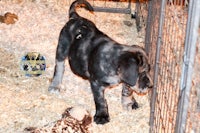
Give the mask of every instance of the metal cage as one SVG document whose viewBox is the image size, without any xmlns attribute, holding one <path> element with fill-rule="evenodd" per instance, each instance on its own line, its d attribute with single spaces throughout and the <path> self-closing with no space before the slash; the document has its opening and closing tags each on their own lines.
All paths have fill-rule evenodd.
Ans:
<svg viewBox="0 0 200 133">
<path fill-rule="evenodd" d="M 148 6 L 148 14 L 146 30 L 145 43 L 146 50 L 149 56 L 149 59 L 154 70 L 152 73 L 154 80 L 154 87 L 152 92 L 151 101 L 150 132 L 160 133 L 163 132 L 168 132 L 166 133 L 175 132 L 179 133 L 186 132 L 193 132 L 197 133 L 200 132 L 200 125 L 199 118 L 200 120 L 199 101 L 199 92 L 200 84 L 191 84 L 199 79 L 192 78 L 192 74 L 194 62 L 195 52 L 199 43 L 197 46 L 198 25 L 200 10 L 200 1 L 192 0 L 150 0 Z M 200 71 L 195 69 L 195 73 Z"/>
</svg>

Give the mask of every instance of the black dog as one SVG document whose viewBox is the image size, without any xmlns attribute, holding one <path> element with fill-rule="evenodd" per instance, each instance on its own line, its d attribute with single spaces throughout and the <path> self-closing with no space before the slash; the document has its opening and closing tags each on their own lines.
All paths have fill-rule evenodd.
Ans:
<svg viewBox="0 0 200 133">
<path fill-rule="evenodd" d="M 87 1 L 83 0 L 76 0 L 71 6 L 69 12 L 69 20 L 66 24 L 61 31 L 57 48 L 56 55 L 56 63 L 54 75 L 53 80 L 48 90 L 51 92 L 59 91 L 63 76 L 64 70 L 64 63 L 66 58 L 68 57 L 70 66 L 73 72 L 81 77 L 90 81 L 91 87 L 93 94 L 96 107 L 96 113 L 94 117 L 94 121 L 98 124 L 103 124 L 110 121 L 108 110 L 108 108 L 104 94 L 105 88 L 121 83 L 123 83 L 122 98 L 122 103 L 123 107 L 127 108 L 131 107 L 133 110 L 139 107 L 132 95 L 133 91 L 138 91 L 136 92 L 142 93 L 146 92 L 147 88 L 152 87 L 152 82 L 150 76 L 149 77 L 150 66 L 148 63 L 147 56 L 144 50 L 140 47 L 135 45 L 133 46 L 122 45 L 116 42 L 106 35 L 97 29 L 94 23 L 84 18 L 79 16 L 76 12 L 76 7 L 83 7 L 89 11 L 93 11 L 92 7 Z"/>
</svg>

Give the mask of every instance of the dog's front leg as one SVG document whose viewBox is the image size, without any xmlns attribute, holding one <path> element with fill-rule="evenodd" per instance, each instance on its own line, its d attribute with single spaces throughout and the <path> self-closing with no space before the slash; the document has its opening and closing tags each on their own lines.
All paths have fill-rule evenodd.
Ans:
<svg viewBox="0 0 200 133">
<path fill-rule="evenodd" d="M 122 98 L 121 102 L 122 100 L 122 105 L 123 109 L 128 110 L 135 109 L 139 108 L 137 101 L 135 99 L 132 94 L 133 94 L 133 90 L 130 88 L 131 87 L 126 84 L 123 84 L 122 94 Z"/>
<path fill-rule="evenodd" d="M 96 113 L 94 117 L 94 121 L 98 124 L 104 124 L 110 121 L 110 119 L 108 111 L 108 106 L 106 100 L 104 96 L 105 87 L 99 84 L 98 81 L 91 81 L 91 86 L 94 98 L 96 109 Z"/>
</svg>

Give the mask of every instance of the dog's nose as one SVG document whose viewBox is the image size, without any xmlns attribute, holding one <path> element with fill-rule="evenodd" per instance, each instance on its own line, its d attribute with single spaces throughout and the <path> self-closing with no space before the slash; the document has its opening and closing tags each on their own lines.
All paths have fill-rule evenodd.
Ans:
<svg viewBox="0 0 200 133">
<path fill-rule="evenodd" d="M 153 81 L 150 75 L 148 73 L 147 75 L 148 80 L 147 87 L 149 88 L 153 88 Z"/>
<path fill-rule="evenodd" d="M 153 82 L 151 78 L 149 78 L 148 88 L 153 88 Z"/>
<path fill-rule="evenodd" d="M 149 84 L 151 85 L 148 85 L 148 88 L 153 88 L 153 84 Z"/>
</svg>

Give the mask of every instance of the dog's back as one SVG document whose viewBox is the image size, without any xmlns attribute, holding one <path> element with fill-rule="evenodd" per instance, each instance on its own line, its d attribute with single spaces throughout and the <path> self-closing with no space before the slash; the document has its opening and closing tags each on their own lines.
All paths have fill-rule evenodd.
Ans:
<svg viewBox="0 0 200 133">
<path fill-rule="evenodd" d="M 69 12 L 69 18 L 72 19 L 79 17 L 80 17 L 76 11 L 76 8 L 81 7 L 85 8 L 87 10 L 92 12 L 93 11 L 93 7 L 90 5 L 91 4 L 84 0 L 77 0 L 73 2 L 70 7 Z"/>
</svg>

